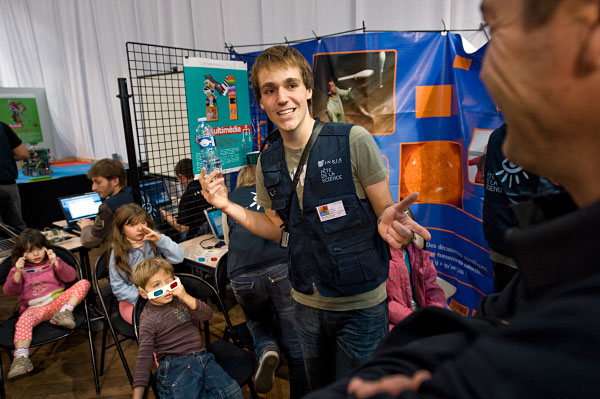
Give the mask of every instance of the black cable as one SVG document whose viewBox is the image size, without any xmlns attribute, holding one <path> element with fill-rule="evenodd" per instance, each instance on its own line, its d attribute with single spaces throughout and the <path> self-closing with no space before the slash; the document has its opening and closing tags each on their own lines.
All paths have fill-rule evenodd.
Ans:
<svg viewBox="0 0 600 399">
<path fill-rule="evenodd" d="M 226 244 L 224 242 L 215 237 L 211 237 L 200 241 L 200 243 L 199 244 L 202 249 L 217 249 L 222 247 Z M 211 240 L 217 240 L 217 243 L 211 246 L 204 246 L 203 243 Z"/>
</svg>

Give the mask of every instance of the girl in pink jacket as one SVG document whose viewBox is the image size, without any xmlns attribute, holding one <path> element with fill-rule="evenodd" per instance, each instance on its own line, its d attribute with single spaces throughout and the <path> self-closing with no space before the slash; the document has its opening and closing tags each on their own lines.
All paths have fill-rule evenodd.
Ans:
<svg viewBox="0 0 600 399">
<path fill-rule="evenodd" d="M 33 366 L 29 358 L 29 348 L 31 344 L 33 327 L 44 321 L 67 328 L 73 329 L 76 324 L 72 313 L 74 308 L 85 298 L 90 287 L 90 283 L 86 280 L 80 280 L 65 291 L 65 284 L 76 279 L 76 271 L 56 255 L 47 239 L 39 230 L 31 229 L 26 229 L 17 238 L 11 256 L 14 265 L 11 269 L 3 288 L 5 295 L 10 296 L 18 296 L 20 316 L 15 326 L 14 343 L 14 359 L 7 377 L 12 378 L 32 371 Z"/>
<path fill-rule="evenodd" d="M 443 290 L 436 282 L 437 272 L 430 258 L 432 254 L 420 248 L 413 239 L 401 249 L 390 248 L 391 253 L 390 268 L 386 287 L 389 305 L 389 325 L 390 329 L 418 308 L 429 306 L 435 306 L 446 307 L 446 300 Z M 406 213 L 413 218 L 412 212 L 407 208 Z"/>
</svg>

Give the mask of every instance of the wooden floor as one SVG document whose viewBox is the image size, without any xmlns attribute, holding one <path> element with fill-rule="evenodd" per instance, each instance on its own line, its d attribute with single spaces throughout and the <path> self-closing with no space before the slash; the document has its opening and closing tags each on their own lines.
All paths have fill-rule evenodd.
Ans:
<svg viewBox="0 0 600 399">
<path fill-rule="evenodd" d="M 5 379 L 11 362 L 6 353 L 0 352 L 7 398 L 22 399 L 96 398 L 87 334 L 86 330 L 79 330 L 65 339 L 49 344 L 32 348 L 30 355 L 34 368 L 30 375 L 11 380 Z M 101 398 L 131 398 L 132 392 L 116 349 L 107 349 L 104 375 L 100 377 Z M 273 390 L 265 395 L 258 395 L 262 398 L 271 399 L 289 398 L 289 384 L 287 378 L 287 372 L 284 365 L 277 373 Z M 14 312 L 16 304 L 16 297 L 5 297 L 0 291 L 0 319 L 5 320 Z M 133 374 L 137 355 L 137 345 L 135 341 L 127 340 L 121 345 Z M 225 321 L 221 314 L 215 312 L 211 321 L 211 333 L 221 338 Z M 244 321 L 244 317 L 240 308 L 237 306 L 229 312 L 234 324 Z M 94 335 L 97 361 L 99 365 L 101 345 L 101 332 Z M 243 389 L 245 398 L 251 398 L 249 389 Z M 90 257 L 93 264 L 97 255 L 93 250 Z M 154 397 L 150 391 L 148 397 Z"/>
</svg>

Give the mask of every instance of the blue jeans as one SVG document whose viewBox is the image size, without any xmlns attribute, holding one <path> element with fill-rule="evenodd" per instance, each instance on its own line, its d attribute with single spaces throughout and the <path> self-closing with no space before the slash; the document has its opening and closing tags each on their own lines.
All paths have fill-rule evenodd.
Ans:
<svg viewBox="0 0 600 399">
<path fill-rule="evenodd" d="M 216 399 L 229 398 L 244 399 L 238 383 L 223 370 L 216 362 L 212 354 L 204 352 L 196 352 L 189 355 L 181 356 L 168 356 L 160 361 L 157 374 L 159 395 L 161 399 L 193 399 L 197 398 Z"/>
<path fill-rule="evenodd" d="M 290 398 L 300 398 L 309 392 L 308 380 L 306 375 L 302 352 L 297 333 L 297 328 L 294 316 L 294 303 L 291 297 L 291 286 L 288 276 L 288 263 L 265 268 L 238 276 L 232 278 L 230 283 L 235 296 L 244 311 L 249 329 L 253 337 L 255 345 L 255 353 L 258 358 L 265 349 L 273 349 L 279 352 L 280 347 L 287 360 L 290 373 Z"/>
<path fill-rule="evenodd" d="M 350 371 L 368 359 L 388 332 L 388 305 L 386 300 L 377 305 L 366 309 L 343 311 L 328 311 L 310 307 L 297 303 L 295 312 L 300 340 L 304 355 L 304 359 L 311 390 L 321 388 L 338 379 L 348 375 Z"/>
</svg>

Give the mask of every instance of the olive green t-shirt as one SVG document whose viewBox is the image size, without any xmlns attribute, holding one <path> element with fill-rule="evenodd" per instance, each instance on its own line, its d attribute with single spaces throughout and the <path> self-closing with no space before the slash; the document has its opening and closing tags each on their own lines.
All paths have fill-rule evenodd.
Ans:
<svg viewBox="0 0 600 399">
<path fill-rule="evenodd" d="M 371 134 L 361 126 L 352 126 L 349 137 L 352 174 L 357 196 L 361 199 L 366 199 L 364 188 L 384 180 L 387 176 L 387 170 L 383 162 L 378 148 Z M 321 295 L 315 286 L 313 295 L 303 294 L 292 289 L 292 297 L 298 302 L 307 306 L 325 310 L 343 311 L 368 308 L 380 304 L 387 296 L 384 281 L 380 286 L 373 290 L 357 295 L 345 297 L 326 297 Z M 267 191 L 264 186 L 264 179 L 259 157 L 257 165 L 256 178 L 257 203 L 266 208 L 271 210 L 271 201 Z M 284 150 L 287 168 L 290 173 L 290 178 L 293 178 L 304 148 L 290 149 L 284 146 Z M 303 194 L 305 170 L 301 174 L 296 190 L 301 208 Z"/>
</svg>

